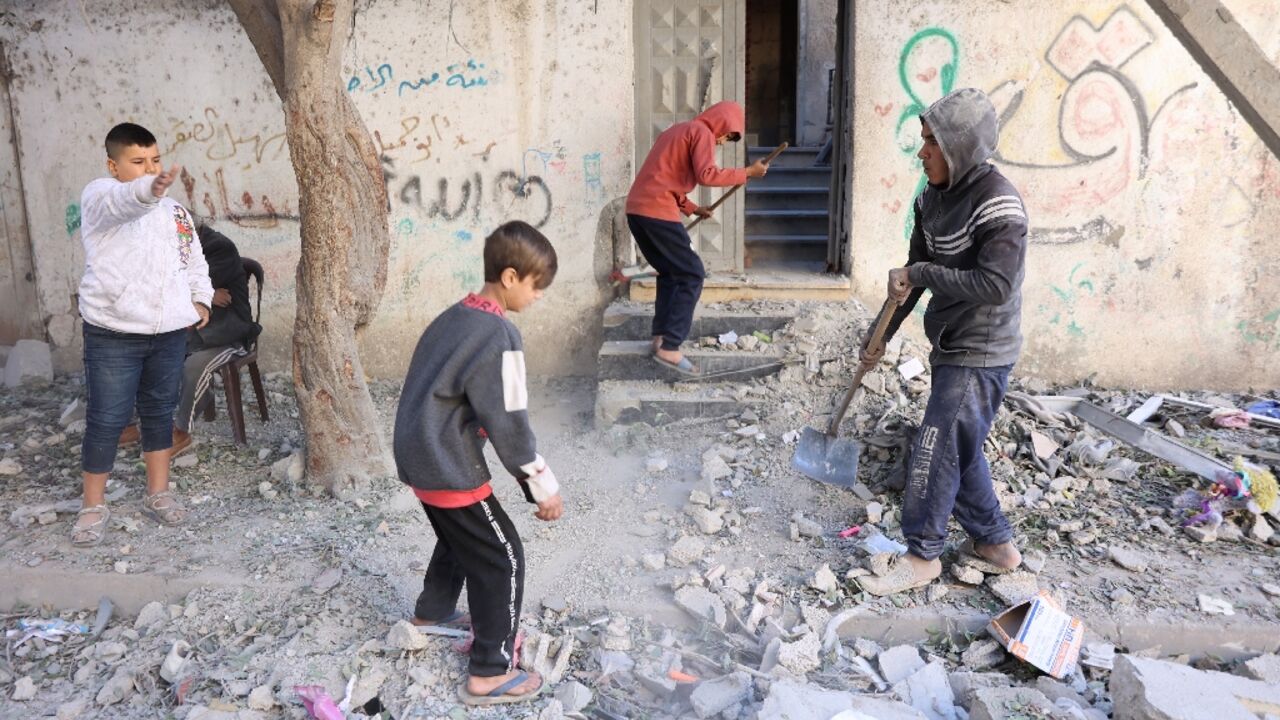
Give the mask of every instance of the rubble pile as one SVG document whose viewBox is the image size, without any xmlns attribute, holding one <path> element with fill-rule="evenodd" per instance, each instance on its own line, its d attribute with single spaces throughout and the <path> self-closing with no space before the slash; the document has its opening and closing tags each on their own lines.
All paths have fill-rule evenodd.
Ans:
<svg viewBox="0 0 1280 720">
<path fill-rule="evenodd" d="M 107 497 L 117 511 L 103 547 L 73 552 L 64 541 L 76 510 L 83 411 L 75 378 L 26 383 L 0 398 L 0 547 L 10 567 L 96 573 L 159 587 L 184 579 L 196 590 L 108 615 L 17 606 L 2 617 L 7 652 L 0 660 L 0 716 L 78 718 L 306 718 L 302 695 L 320 691 L 353 718 L 641 718 L 1071 718 L 1184 717 L 1169 707 L 1170 687 L 1224 688 L 1220 708 L 1236 701 L 1280 715 L 1276 655 L 1216 658 L 1168 653 L 1157 646 L 1116 647 L 1090 629 L 1088 619 L 1280 623 L 1280 512 L 1127 444 L 1084 422 L 1015 399 L 1057 394 L 1076 397 L 1124 418 L 1147 406 L 1150 395 L 1091 387 L 1056 388 L 1034 379 L 1016 378 L 986 446 L 999 497 L 1024 552 L 1023 567 L 1008 572 L 961 551 L 958 527 L 943 558 L 944 575 L 926 588 L 878 599 L 861 592 L 858 578 L 885 574 L 904 547 L 900 526 L 906 455 L 931 387 L 926 347 L 909 338 L 895 340 L 855 401 L 842 432 L 865 445 L 855 491 L 814 483 L 789 467 L 794 445 L 804 426 L 823 428 L 853 369 L 867 314 L 856 306 L 801 305 L 795 322 L 765 334 L 747 326 L 703 346 L 784 354 L 782 369 L 772 377 L 734 383 L 732 393 L 752 404 L 728 417 L 669 425 L 583 429 L 573 423 L 589 409 L 546 407 L 571 418 L 564 436 L 542 443 L 566 487 L 567 518 L 551 525 L 517 517 L 531 572 L 553 576 L 552 593 L 526 594 L 519 664 L 548 678 L 548 688 L 535 703 L 467 713 L 455 697 L 466 673 L 465 638 L 422 633 L 404 621 L 427 557 L 414 542 L 428 536 L 419 511 L 390 477 L 339 501 L 317 496 L 307 482 L 290 382 L 278 374 L 266 378 L 274 423 L 251 428 L 252 446 L 240 448 L 214 432 L 173 476 L 197 517 L 183 528 L 156 528 L 130 510 L 141 497 L 142 467 L 135 450 L 121 450 Z M 1044 592 L 1087 627 L 1078 663 L 1056 680 L 1011 654 L 989 634 L 953 628 L 916 645 L 884 640 L 886 623 L 898 617 L 988 618 Z M 1237 411 L 1269 398 L 1193 393 L 1134 418 L 1148 430 L 1253 473 L 1280 460 L 1280 428 Z M 378 382 L 373 397 L 385 422 L 394 414 L 398 386 Z M 1206 501 L 1221 518 L 1188 524 Z M 1189 490 L 1199 495 L 1194 508 L 1178 502 Z"/>
</svg>

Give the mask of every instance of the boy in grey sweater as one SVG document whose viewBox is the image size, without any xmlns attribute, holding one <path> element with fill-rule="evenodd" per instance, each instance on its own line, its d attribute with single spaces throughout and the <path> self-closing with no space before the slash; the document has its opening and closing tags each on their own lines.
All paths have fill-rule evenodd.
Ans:
<svg viewBox="0 0 1280 720">
<path fill-rule="evenodd" d="M 927 288 L 933 293 L 924 316 L 924 330 L 931 343 L 932 389 L 920 430 L 912 447 L 901 522 L 910 552 L 886 576 L 859 580 L 864 591 L 884 596 L 927 584 L 940 574 L 949 518 L 954 515 L 971 539 L 961 550 L 1005 569 L 1017 568 L 1022 558 L 1013 543 L 1011 526 L 999 508 L 983 446 L 1005 393 L 1009 374 L 1021 351 L 1021 287 L 1024 275 L 1028 220 L 1019 193 L 996 167 L 987 162 L 998 142 L 997 116 L 991 103 L 983 92 L 967 87 L 943 97 L 921 114 L 923 146 L 919 153 L 929 184 L 915 201 L 915 222 L 907 266 L 889 271 L 889 295 L 899 303 L 884 338 L 891 338 Z M 861 363 L 873 367 L 883 356 L 884 347 L 862 348 Z"/>
<path fill-rule="evenodd" d="M 506 312 L 520 312 L 538 300 L 557 274 L 557 256 L 548 239 L 526 222 L 506 222 L 486 238 L 484 250 L 485 286 L 438 316 L 425 331 L 410 362 L 397 413 L 392 446 L 400 479 L 414 490 L 438 538 L 415 609 L 414 625 L 470 625 L 475 636 L 470 651 L 469 678 L 459 689 L 460 698 L 470 706 L 529 701 L 542 691 L 542 678 L 516 669 L 517 637 L 524 582 L 524 555 L 518 532 L 492 493 L 483 447 L 489 440 L 505 468 L 517 479 L 529 501 L 537 504 L 536 518 L 551 522 L 563 514 L 557 479 L 537 451 L 528 417 L 525 366 L 520 333 L 506 318 Z M 455 608 L 465 582 L 468 591 L 469 617 Z"/>
</svg>

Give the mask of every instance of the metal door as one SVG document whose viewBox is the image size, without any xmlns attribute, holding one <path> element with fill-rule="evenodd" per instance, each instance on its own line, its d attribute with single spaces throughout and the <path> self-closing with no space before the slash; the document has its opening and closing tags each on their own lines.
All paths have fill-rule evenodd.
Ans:
<svg viewBox="0 0 1280 720">
<path fill-rule="evenodd" d="M 691 119 L 715 102 L 732 99 L 742 104 L 744 95 L 744 0 L 637 0 L 635 7 L 636 87 L 636 166 L 638 170 L 657 135 L 675 123 Z M 743 210 L 741 194 L 736 194 L 717 209 L 715 217 L 699 224 L 692 232 L 692 241 L 709 271 L 741 270 L 743 261 Z M 727 143 L 718 150 L 718 161 L 723 168 L 743 166 L 745 137 L 741 143 Z M 709 205 L 728 188 L 697 188 L 691 198 L 700 205 Z"/>
</svg>

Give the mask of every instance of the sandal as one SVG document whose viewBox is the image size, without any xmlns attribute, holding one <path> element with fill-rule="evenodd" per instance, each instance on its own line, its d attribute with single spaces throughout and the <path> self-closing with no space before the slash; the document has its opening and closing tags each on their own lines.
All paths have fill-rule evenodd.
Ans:
<svg viewBox="0 0 1280 720">
<path fill-rule="evenodd" d="M 148 495 L 144 498 L 142 514 L 162 525 L 169 526 L 181 525 L 186 519 L 187 511 L 172 492 L 167 490 Z"/>
<path fill-rule="evenodd" d="M 458 694 L 463 703 L 470 706 L 487 706 L 525 702 L 532 700 L 540 695 L 546 683 L 539 677 L 539 685 L 534 690 L 521 694 L 510 694 L 509 691 L 525 683 L 530 677 L 529 673 L 520 671 L 510 680 L 500 685 L 484 695 L 474 695 L 468 690 L 466 679 L 459 687 Z"/>
<path fill-rule="evenodd" d="M 651 358 L 659 364 L 665 367 L 687 376 L 696 377 L 701 375 L 701 371 L 689 361 L 688 357 L 682 357 L 678 363 L 674 363 L 664 359 L 655 354 Z"/>
<path fill-rule="evenodd" d="M 71 535 L 71 544 L 75 547 L 91 547 L 99 545 L 103 538 L 111 515 L 110 510 L 104 505 L 100 504 L 83 508 L 77 513 L 76 520 L 73 524 Z M 81 518 L 90 513 L 98 513 L 98 519 L 86 525 L 80 525 Z"/>
<path fill-rule="evenodd" d="M 420 618 L 415 615 L 409 622 L 416 627 L 432 626 L 459 629 L 470 629 L 472 622 L 470 615 L 460 610 L 455 610 L 446 617 L 438 620 L 425 620 Z"/>
</svg>

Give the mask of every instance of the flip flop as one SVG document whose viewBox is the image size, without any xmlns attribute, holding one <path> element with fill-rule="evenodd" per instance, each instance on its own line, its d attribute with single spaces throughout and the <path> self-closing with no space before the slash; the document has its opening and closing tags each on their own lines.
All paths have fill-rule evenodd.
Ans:
<svg viewBox="0 0 1280 720">
<path fill-rule="evenodd" d="M 651 358 L 659 364 L 683 375 L 693 377 L 701 376 L 701 371 L 694 366 L 686 357 L 682 357 L 679 363 L 673 363 L 660 357 L 655 354 Z"/>
<path fill-rule="evenodd" d="M 534 699 L 540 695 L 545 685 L 545 681 L 541 682 L 535 690 L 524 694 L 516 695 L 507 694 L 509 691 L 529 680 L 529 674 L 521 670 L 516 676 L 484 695 L 475 695 L 468 691 L 466 680 L 459 686 L 458 693 L 459 697 L 464 704 L 471 706 L 488 706 L 526 702 Z"/>
<path fill-rule="evenodd" d="M 455 609 L 452 613 L 443 619 L 432 621 L 424 620 L 415 616 L 410 622 L 417 627 L 432 626 L 462 629 L 469 629 L 472 624 L 470 614 L 463 611 Z"/>
</svg>

